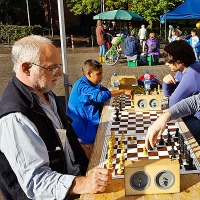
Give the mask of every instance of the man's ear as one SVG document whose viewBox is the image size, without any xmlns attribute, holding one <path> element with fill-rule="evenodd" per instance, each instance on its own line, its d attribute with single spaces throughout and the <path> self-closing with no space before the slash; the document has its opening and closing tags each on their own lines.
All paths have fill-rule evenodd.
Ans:
<svg viewBox="0 0 200 200">
<path fill-rule="evenodd" d="M 30 74 L 30 72 L 31 64 L 27 62 L 23 62 L 25 63 L 22 63 L 22 71 L 28 75 Z"/>
<path fill-rule="evenodd" d="M 92 77 L 92 72 L 91 71 L 87 71 L 86 73 L 88 77 Z"/>
</svg>

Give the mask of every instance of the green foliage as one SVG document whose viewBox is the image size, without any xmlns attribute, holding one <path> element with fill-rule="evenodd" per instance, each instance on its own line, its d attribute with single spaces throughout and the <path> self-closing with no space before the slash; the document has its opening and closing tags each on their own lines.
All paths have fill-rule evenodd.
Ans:
<svg viewBox="0 0 200 200">
<path fill-rule="evenodd" d="M 154 21 L 158 21 L 160 18 L 160 16 L 168 11 L 172 10 L 183 2 L 185 0 L 119 0 L 115 1 L 111 0 L 104 0 L 105 4 L 105 9 L 106 11 L 116 9 L 127 9 L 135 12 L 145 18 L 149 23 L 151 28 Z M 70 10 L 76 14 L 76 15 L 80 14 L 99 13 L 101 12 L 100 7 L 101 9 L 101 0 L 66 0 L 67 4 L 68 7 L 72 9 Z"/>
<path fill-rule="evenodd" d="M 6 25 L 0 25 L 0 42 L 4 42 L 15 41 L 19 39 L 28 35 L 34 34 L 41 35 L 42 33 L 42 27 L 38 25 L 36 26 L 24 26 Z"/>
<path fill-rule="evenodd" d="M 172 10 L 183 2 L 185 0 L 169 0 L 171 1 L 163 0 L 150 0 L 152 1 L 146 0 L 131 0 L 133 1 L 129 1 L 129 6 L 131 9 L 133 11 L 144 17 L 149 23 L 150 24 L 150 28 L 152 28 L 152 25 L 154 21 L 158 21 L 160 19 L 160 15 L 161 15 L 171 10 Z"/>
<path fill-rule="evenodd" d="M 95 12 L 93 13 L 97 13 L 100 12 L 101 2 L 102 1 L 96 0 L 66 0 L 67 5 L 70 9 L 70 11 L 72 11 L 75 15 L 82 14 L 89 14 Z"/>
</svg>

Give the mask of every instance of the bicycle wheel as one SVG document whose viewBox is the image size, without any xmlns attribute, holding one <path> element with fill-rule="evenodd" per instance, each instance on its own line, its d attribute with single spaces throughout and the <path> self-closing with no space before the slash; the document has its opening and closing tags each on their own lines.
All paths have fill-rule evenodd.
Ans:
<svg viewBox="0 0 200 200">
<path fill-rule="evenodd" d="M 104 57 L 105 57 L 105 61 L 106 65 L 112 66 L 112 65 L 116 64 L 119 59 L 120 55 L 118 51 L 117 50 L 109 49 L 106 53 Z"/>
</svg>

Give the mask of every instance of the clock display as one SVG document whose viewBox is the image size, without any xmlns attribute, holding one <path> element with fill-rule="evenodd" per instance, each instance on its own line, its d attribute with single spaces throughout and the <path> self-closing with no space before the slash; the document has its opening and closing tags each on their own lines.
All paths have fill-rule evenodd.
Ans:
<svg viewBox="0 0 200 200">
<path fill-rule="evenodd" d="M 146 172 L 142 171 L 139 171 L 135 173 L 130 177 L 130 183 L 131 187 L 135 189 L 136 190 L 143 190 L 147 188 L 150 184 L 150 177 Z"/>
<path fill-rule="evenodd" d="M 147 107 L 147 101 L 144 99 L 142 99 L 138 101 L 137 106 L 142 109 L 143 109 Z"/>
<path fill-rule="evenodd" d="M 156 99 L 152 99 L 152 101 L 151 99 L 149 103 L 151 108 L 157 108 L 159 105 L 159 101 Z"/>
<path fill-rule="evenodd" d="M 175 177 L 173 173 L 167 170 L 161 170 L 163 171 L 158 172 L 155 177 L 155 182 L 156 186 L 160 188 L 161 189 L 167 189 L 173 186 L 175 181 Z"/>
</svg>

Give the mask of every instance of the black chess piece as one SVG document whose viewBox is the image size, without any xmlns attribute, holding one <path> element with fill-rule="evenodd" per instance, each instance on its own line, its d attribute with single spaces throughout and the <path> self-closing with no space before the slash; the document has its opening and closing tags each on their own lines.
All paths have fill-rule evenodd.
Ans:
<svg viewBox="0 0 200 200">
<path fill-rule="evenodd" d="M 193 162 L 193 158 L 191 156 L 189 159 L 188 168 L 191 170 L 195 169 Z"/>
<path fill-rule="evenodd" d="M 122 100 L 120 100 L 119 103 L 119 110 L 122 111 Z"/>
<path fill-rule="evenodd" d="M 187 145 L 184 143 L 183 147 L 184 145 L 184 153 L 185 157 L 187 157 L 187 153 L 188 153 L 187 149 Z"/>
<path fill-rule="evenodd" d="M 186 151 L 187 153 L 186 158 L 186 162 L 188 165 L 188 169 L 193 170 L 195 168 L 193 163 L 193 159 L 190 154 L 190 150 Z"/>
<path fill-rule="evenodd" d="M 170 132 L 168 131 L 167 137 L 167 141 L 166 145 L 169 145 L 167 146 L 171 145 L 171 141 L 172 143 Z"/>
<path fill-rule="evenodd" d="M 175 152 L 174 145 L 172 145 L 171 152 L 171 154 L 172 158 L 176 158 Z"/>
<path fill-rule="evenodd" d="M 148 143 L 148 150 L 153 150 L 152 145 L 151 147 L 150 143 Z"/>
<path fill-rule="evenodd" d="M 119 114 L 119 109 L 116 109 L 116 116 L 115 121 L 120 121 Z"/>
<path fill-rule="evenodd" d="M 180 131 L 179 133 L 179 128 L 176 128 L 176 130 L 175 137 L 179 137 Z"/>
<path fill-rule="evenodd" d="M 180 151 L 183 156 L 185 153 L 185 148 L 184 150 L 185 145 L 184 147 L 184 141 L 182 140 L 180 140 L 179 146 L 180 144 L 179 148 L 180 146 Z"/>
<path fill-rule="evenodd" d="M 182 167 L 181 165 L 183 165 L 182 154 L 179 154 L 178 160 L 180 164 L 180 170 Z"/>
<path fill-rule="evenodd" d="M 160 138 L 159 145 L 164 145 L 164 140 L 162 135 L 161 133 Z"/>
<path fill-rule="evenodd" d="M 186 156 L 185 154 L 186 159 L 186 163 L 189 164 L 189 161 L 191 157 L 190 155 L 190 151 L 188 151 L 190 150 L 186 151 Z"/>
</svg>

